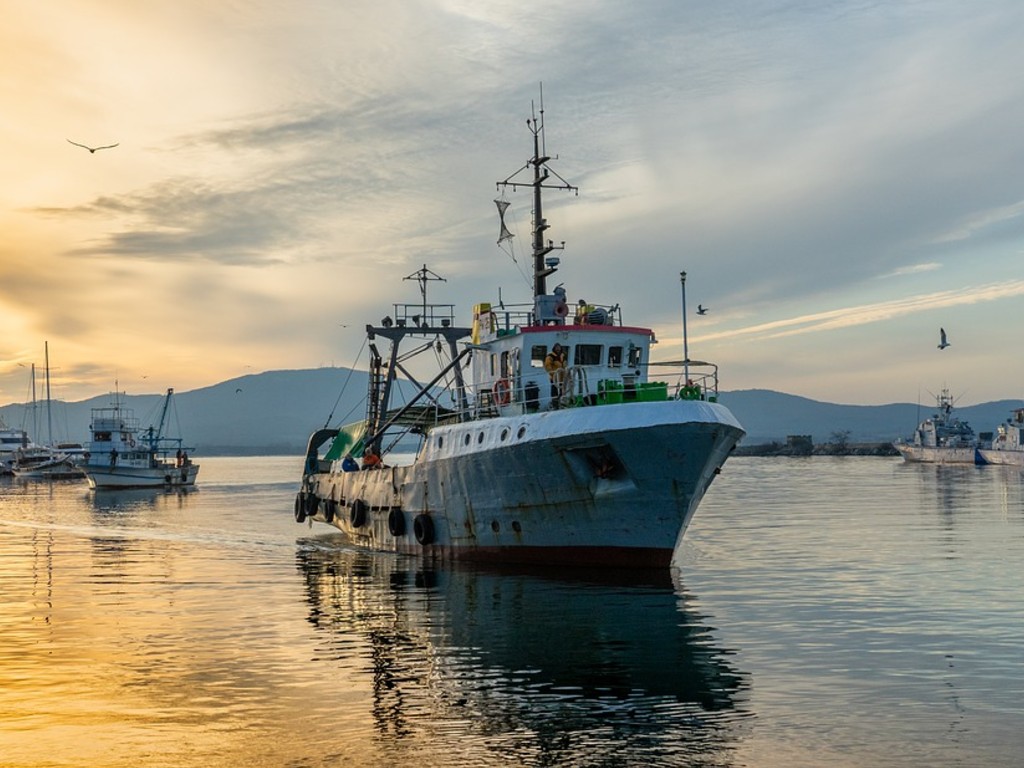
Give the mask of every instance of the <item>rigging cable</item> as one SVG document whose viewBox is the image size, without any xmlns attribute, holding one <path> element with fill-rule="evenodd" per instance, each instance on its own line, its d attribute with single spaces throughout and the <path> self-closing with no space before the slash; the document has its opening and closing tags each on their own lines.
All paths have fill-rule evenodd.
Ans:
<svg viewBox="0 0 1024 768">
<path fill-rule="evenodd" d="M 336 409 L 341 399 L 344 394 L 355 368 L 355 366 L 362 354 L 367 344 L 367 338 L 364 336 L 363 342 L 356 356 L 356 360 L 352 364 L 349 369 L 349 373 L 344 382 L 337 398 L 325 423 L 323 428 L 327 428 L 332 420 Z M 349 413 L 353 412 L 350 409 Z"/>
</svg>

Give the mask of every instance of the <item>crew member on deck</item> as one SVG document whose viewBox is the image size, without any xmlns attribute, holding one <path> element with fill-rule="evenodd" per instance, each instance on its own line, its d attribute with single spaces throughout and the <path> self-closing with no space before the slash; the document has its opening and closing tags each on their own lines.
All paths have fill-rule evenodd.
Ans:
<svg viewBox="0 0 1024 768">
<path fill-rule="evenodd" d="M 560 343 L 555 343 L 545 358 L 544 363 L 544 368 L 548 372 L 551 384 L 551 397 L 553 407 L 558 407 L 560 398 L 564 391 L 565 383 L 568 373 L 565 353 Z"/>
<path fill-rule="evenodd" d="M 371 448 L 364 453 L 362 460 L 362 467 L 364 470 L 377 469 L 381 467 L 381 459 Z"/>
</svg>

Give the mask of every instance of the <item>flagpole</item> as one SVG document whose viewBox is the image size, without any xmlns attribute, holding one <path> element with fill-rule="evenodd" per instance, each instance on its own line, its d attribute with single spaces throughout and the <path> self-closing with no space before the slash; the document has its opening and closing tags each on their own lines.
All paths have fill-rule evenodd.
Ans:
<svg viewBox="0 0 1024 768">
<path fill-rule="evenodd" d="M 688 348 L 687 325 L 686 292 L 686 271 L 680 272 L 681 282 L 682 304 L 682 321 L 683 343 L 683 356 L 685 381 L 689 383 L 689 361 Z"/>
</svg>

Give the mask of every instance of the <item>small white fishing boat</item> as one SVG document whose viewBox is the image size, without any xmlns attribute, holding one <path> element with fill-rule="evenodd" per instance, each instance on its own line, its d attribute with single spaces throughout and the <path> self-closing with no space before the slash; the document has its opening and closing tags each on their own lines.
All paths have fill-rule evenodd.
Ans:
<svg viewBox="0 0 1024 768">
<path fill-rule="evenodd" d="M 92 409 L 87 461 L 81 465 L 92 489 L 172 487 L 187 487 L 195 484 L 200 466 L 192 462 L 181 438 L 167 436 L 164 432 L 172 405 L 173 389 L 168 389 L 163 404 L 158 425 L 141 429 L 133 409 L 125 407 L 120 401 L 120 395 L 115 393 L 113 403 L 109 406 Z"/>
</svg>

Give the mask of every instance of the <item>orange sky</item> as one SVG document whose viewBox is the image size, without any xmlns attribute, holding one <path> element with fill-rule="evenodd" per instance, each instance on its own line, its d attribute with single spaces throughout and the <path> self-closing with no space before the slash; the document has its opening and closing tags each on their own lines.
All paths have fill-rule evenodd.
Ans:
<svg viewBox="0 0 1024 768">
<path fill-rule="evenodd" d="M 1024 10 L 1006 1 L 963 10 L 937 1 L 896 8 L 771 10 L 754 3 L 742 13 L 673 3 L 597 3 L 576 9 L 529 2 L 515 8 L 442 2 L 405 3 L 121 2 L 74 0 L 57 5 L 15 0 L 5 6 L 0 73 L 0 404 L 27 400 L 30 365 L 41 367 L 48 340 L 55 396 L 74 401 L 120 388 L 136 393 L 191 389 L 255 371 L 354 364 L 364 325 L 387 314 L 392 303 L 418 300 L 414 285 L 401 280 L 424 263 L 449 281 L 430 288 L 467 317 L 477 301 L 527 300 L 528 195 L 514 198 L 518 264 L 495 247 L 494 182 L 517 170 L 531 150 L 524 124 L 543 79 L 549 144 L 558 172 L 580 187 L 580 197 L 555 197 L 547 211 L 553 239 L 567 243 L 559 276 L 572 298 L 622 305 L 626 320 L 656 328 L 661 359 L 677 359 L 681 345 L 679 271 L 687 270 L 689 300 L 712 308 L 689 322 L 691 355 L 720 363 L 724 389 L 769 388 L 836 402 L 873 403 L 914 400 L 919 390 L 947 385 L 971 402 L 1024 395 L 1015 348 L 1024 292 L 1020 274 L 1024 87 L 1005 73 L 1021 71 Z M 67 142 L 120 145 L 91 154 Z M 953 346 L 937 352 L 938 327 L 946 326 Z"/>
</svg>

